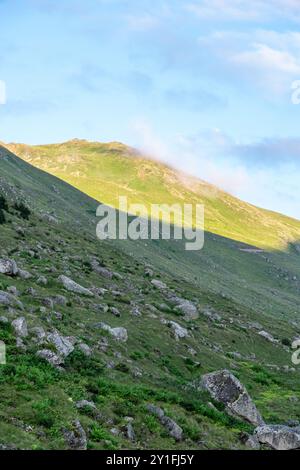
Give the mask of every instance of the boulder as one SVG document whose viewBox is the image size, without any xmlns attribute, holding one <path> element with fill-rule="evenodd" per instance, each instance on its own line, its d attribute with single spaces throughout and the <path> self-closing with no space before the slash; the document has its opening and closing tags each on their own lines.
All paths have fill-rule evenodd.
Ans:
<svg viewBox="0 0 300 470">
<path fill-rule="evenodd" d="M 58 366 L 62 364 L 63 364 L 63 359 L 56 354 L 52 351 L 47 349 L 44 349 L 37 351 L 36 355 L 41 358 L 45 360 L 49 363 L 54 366 Z"/>
<path fill-rule="evenodd" d="M 255 431 L 255 435 L 259 442 L 267 445 L 276 450 L 285 450 L 300 449 L 300 427 L 290 427 L 283 425 L 264 425 L 256 428 Z"/>
<path fill-rule="evenodd" d="M 65 438 L 66 443 L 71 450 L 86 450 L 87 448 L 87 437 L 85 432 L 79 420 L 75 420 L 72 424 L 72 428 L 71 430 L 67 429 L 63 429 L 63 433 Z"/>
<path fill-rule="evenodd" d="M 17 265 L 15 261 L 10 259 L 0 259 L 0 274 L 3 274 L 9 276 L 16 276 L 18 273 L 18 269 Z"/>
<path fill-rule="evenodd" d="M 14 328 L 15 332 L 18 337 L 24 338 L 28 336 L 28 331 L 26 319 L 23 317 L 19 317 L 12 322 L 12 327 Z"/>
<path fill-rule="evenodd" d="M 168 432 L 170 436 L 174 438 L 177 442 L 178 441 L 182 440 L 183 432 L 182 428 L 173 420 L 169 417 L 165 415 L 164 411 L 160 408 L 152 404 L 147 404 L 147 408 L 149 412 L 157 417 Z"/>
<path fill-rule="evenodd" d="M 257 426 L 264 424 L 263 420 L 260 414 L 245 388 L 237 378 L 228 370 L 221 370 L 216 372 L 210 373 L 203 376 L 201 382 L 201 387 L 205 389 L 215 400 L 225 405 L 227 412 L 234 416 L 241 418 Z"/>
<path fill-rule="evenodd" d="M 25 270 L 19 269 L 17 274 L 19 278 L 20 277 L 23 280 L 27 280 L 33 277 L 29 272 Z"/>
<path fill-rule="evenodd" d="M 47 335 L 47 341 L 53 345 L 54 345 L 58 354 L 64 358 L 68 356 L 69 354 L 73 352 L 74 348 L 74 347 L 71 341 L 66 337 L 62 336 L 56 331 Z"/>
<path fill-rule="evenodd" d="M 279 341 L 274 338 L 271 334 L 263 330 L 262 330 L 258 332 L 259 335 L 264 338 L 268 341 L 272 343 L 278 343 Z"/>
<path fill-rule="evenodd" d="M 170 321 L 167 323 L 170 327 L 173 333 L 176 340 L 182 339 L 189 336 L 187 329 L 181 326 L 177 323 L 173 321 Z"/>
<path fill-rule="evenodd" d="M 126 342 L 128 338 L 128 334 L 126 328 L 122 327 L 117 327 L 113 328 L 106 324 L 102 322 L 96 325 L 96 327 L 102 328 L 103 330 L 107 331 L 118 341 L 122 342 Z"/>
<path fill-rule="evenodd" d="M 163 282 L 159 280 L 156 279 L 152 279 L 151 282 L 151 284 L 155 287 L 160 290 L 164 290 L 167 289 L 167 285 Z"/>
<path fill-rule="evenodd" d="M 23 309 L 23 305 L 15 296 L 8 292 L 0 290 L 0 305 L 2 305 L 10 307 L 18 307 L 21 309 Z"/>
<path fill-rule="evenodd" d="M 68 277 L 64 275 L 60 275 L 58 279 L 68 291 L 88 296 L 94 296 L 94 294 L 88 289 L 78 284 L 74 281 Z"/>
</svg>

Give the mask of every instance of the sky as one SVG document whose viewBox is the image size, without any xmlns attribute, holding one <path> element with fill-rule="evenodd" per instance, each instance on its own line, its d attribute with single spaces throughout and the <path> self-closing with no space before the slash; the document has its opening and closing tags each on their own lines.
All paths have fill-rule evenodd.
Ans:
<svg viewBox="0 0 300 470">
<path fill-rule="evenodd" d="M 39 0 L 0 0 L 0 80 L 6 83 L 6 104 L 0 104 L 0 141 L 34 144 L 60 142 L 75 138 L 99 141 L 120 141 L 140 149 L 151 156 L 210 182 L 251 203 L 300 218 L 300 198 L 298 194 L 300 171 L 300 98 L 300 12 L 300 0 Z"/>
</svg>

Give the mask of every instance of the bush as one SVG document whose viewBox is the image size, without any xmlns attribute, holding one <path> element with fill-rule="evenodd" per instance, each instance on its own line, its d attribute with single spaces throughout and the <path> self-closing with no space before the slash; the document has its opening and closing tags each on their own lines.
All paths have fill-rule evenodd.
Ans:
<svg viewBox="0 0 300 470">
<path fill-rule="evenodd" d="M 6 200 L 4 196 L 0 195 L 0 209 L 5 210 L 3 211 L 8 211 L 8 205 Z"/>
<path fill-rule="evenodd" d="M 22 203 L 15 203 L 14 207 L 17 212 L 19 212 L 20 216 L 24 219 L 28 220 L 31 213 L 30 209 L 27 207 Z"/>
<path fill-rule="evenodd" d="M 5 215 L 2 209 L 0 207 L 0 225 L 4 224 L 6 221 Z"/>
</svg>

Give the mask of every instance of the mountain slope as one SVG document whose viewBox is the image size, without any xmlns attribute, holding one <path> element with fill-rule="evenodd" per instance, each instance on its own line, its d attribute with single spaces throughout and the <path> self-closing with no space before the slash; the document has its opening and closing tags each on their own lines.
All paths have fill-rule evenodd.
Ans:
<svg viewBox="0 0 300 470">
<path fill-rule="evenodd" d="M 190 176 L 182 174 L 156 161 L 150 160 L 139 154 L 133 149 L 119 143 L 105 144 L 74 139 L 75 140 L 59 144 L 36 146 L 28 146 L 20 144 L 11 144 L 6 146 L 27 162 L 60 178 L 97 200 L 113 206 L 118 206 L 118 196 L 123 195 L 128 197 L 129 202 L 146 204 L 155 203 L 162 203 L 170 204 L 178 202 L 201 203 L 205 205 L 206 231 L 255 246 L 270 249 L 287 249 L 289 242 L 294 242 L 300 240 L 300 222 L 280 214 L 261 209 L 241 201 L 211 185 Z"/>
<path fill-rule="evenodd" d="M 19 268 L 28 271 L 32 277 L 0 275 L 0 299 L 13 292 L 12 305 L 0 302 L 0 339 L 7 344 L 7 366 L 0 366 L 1 399 L 0 408 L 0 446 L 29 449 L 68 448 L 63 429 L 71 430 L 75 420 L 79 420 L 86 434 L 88 447 L 98 449 L 138 448 L 165 449 L 245 448 L 239 437 L 241 432 L 252 432 L 253 426 L 228 416 L 208 395 L 190 386 L 205 373 L 224 368 L 232 370 L 246 386 L 266 421 L 278 423 L 299 418 L 299 371 L 291 362 L 290 340 L 300 334 L 299 307 L 300 278 L 299 255 L 297 251 L 247 252 L 244 245 L 228 238 L 208 233 L 204 249 L 200 252 L 186 252 L 182 242 L 163 241 L 149 242 L 112 241 L 100 242 L 95 235 L 97 201 L 56 178 L 26 163 L 4 148 L 0 148 L 0 195 L 4 196 L 8 206 L 4 211 L 6 222 L 0 226 L 0 258 L 14 259 Z M 183 428 L 183 441 L 177 442 L 147 409 L 149 402 L 159 406 Z M 36 355 L 42 348 L 58 355 L 57 334 L 75 349 L 66 355 L 61 368 L 54 367 Z M 174 303 L 171 294 L 194 303 L 198 313 L 195 318 L 188 318 Z M 94 293 L 88 296 L 66 290 L 60 279 L 61 274 L 67 276 Z M 112 327 L 127 328 L 128 341 L 118 341 L 106 330 L 101 327 L 101 321 Z M 22 316 L 27 322 L 29 334 L 16 340 L 16 333 L 11 323 Z M 187 331 L 185 338 L 176 338 L 171 322 L 175 322 Z M 23 218 L 18 207 L 21 202 L 31 209 L 28 220 Z M 131 417 L 136 440 L 130 439 L 126 417 Z M 75 406 L 82 400 L 93 401 L 97 409 Z M 165 283 L 168 289 L 159 289 L 152 283 L 155 279 Z M 274 343 L 261 336 L 259 331 L 265 331 L 274 337 Z M 42 327 L 46 337 L 39 337 Z"/>
</svg>

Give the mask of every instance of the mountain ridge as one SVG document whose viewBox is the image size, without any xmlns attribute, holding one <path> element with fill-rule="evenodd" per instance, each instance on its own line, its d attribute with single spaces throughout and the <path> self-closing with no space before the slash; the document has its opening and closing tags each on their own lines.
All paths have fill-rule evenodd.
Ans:
<svg viewBox="0 0 300 470">
<path fill-rule="evenodd" d="M 154 159 L 151 160 L 134 149 L 118 142 L 105 143 L 93 142 L 77 139 L 56 144 L 30 146 L 23 144 L 5 144 L 6 148 L 10 149 L 23 159 L 37 167 L 66 181 L 95 199 L 112 206 L 117 207 L 119 195 L 126 195 L 129 201 L 144 203 L 149 206 L 150 202 L 159 203 L 164 202 L 170 204 L 179 202 L 204 203 L 206 212 L 206 229 L 210 232 L 255 246 L 268 249 L 286 249 L 290 242 L 297 242 L 300 238 L 300 221 L 283 214 L 257 207 L 249 203 L 242 201 L 217 187 L 198 178 L 183 173 Z M 127 158 L 132 155 L 132 159 Z"/>
</svg>

